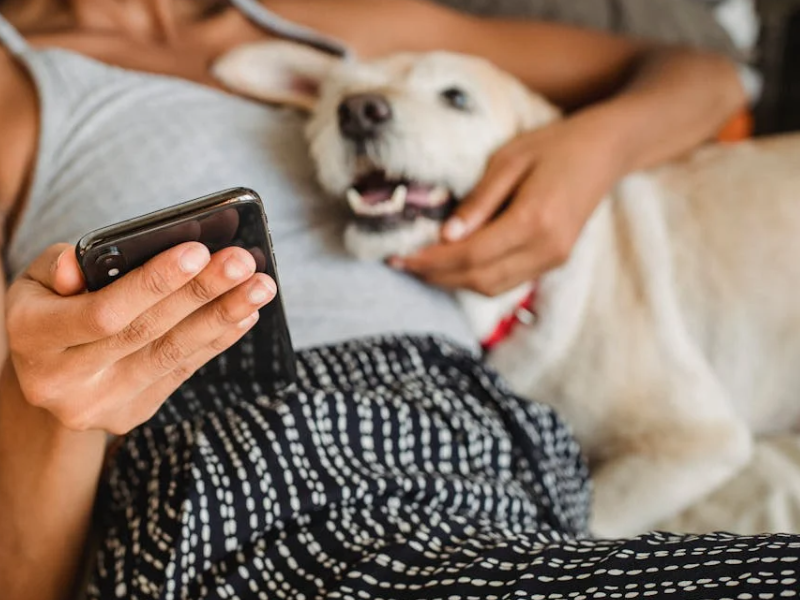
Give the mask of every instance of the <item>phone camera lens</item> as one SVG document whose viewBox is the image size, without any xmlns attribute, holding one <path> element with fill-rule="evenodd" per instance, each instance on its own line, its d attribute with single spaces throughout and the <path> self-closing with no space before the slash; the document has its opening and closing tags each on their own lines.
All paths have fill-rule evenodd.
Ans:
<svg viewBox="0 0 800 600">
<path fill-rule="evenodd" d="M 111 247 L 98 256 L 95 262 L 96 267 L 102 272 L 112 279 L 117 277 L 123 272 L 125 265 L 125 259 L 117 247 Z"/>
</svg>

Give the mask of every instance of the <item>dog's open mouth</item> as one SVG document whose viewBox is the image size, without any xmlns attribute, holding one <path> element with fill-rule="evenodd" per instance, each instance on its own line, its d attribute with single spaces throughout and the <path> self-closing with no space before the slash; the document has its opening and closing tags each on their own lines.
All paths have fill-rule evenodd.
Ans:
<svg viewBox="0 0 800 600">
<path fill-rule="evenodd" d="M 373 171 L 357 180 L 347 191 L 348 203 L 357 223 L 365 229 L 378 230 L 390 229 L 421 217 L 433 220 L 444 220 L 452 211 L 456 202 L 451 192 L 444 186 L 427 184 L 404 178 L 396 179 L 388 178 L 383 171 Z"/>
</svg>

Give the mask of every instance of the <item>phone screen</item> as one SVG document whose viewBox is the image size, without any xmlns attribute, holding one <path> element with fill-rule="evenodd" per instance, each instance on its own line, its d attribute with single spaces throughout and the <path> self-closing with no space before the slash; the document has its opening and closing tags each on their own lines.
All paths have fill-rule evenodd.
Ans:
<svg viewBox="0 0 800 600">
<path fill-rule="evenodd" d="M 78 257 L 90 291 L 100 289 L 164 251 L 183 242 L 196 241 L 205 244 L 211 253 L 233 245 L 244 248 L 254 257 L 257 271 L 267 274 L 277 282 L 278 294 L 274 300 L 259 310 L 260 318 L 253 328 L 234 348 L 244 344 L 251 344 L 246 353 L 231 348 L 203 367 L 204 379 L 228 379 L 240 376 L 243 369 L 250 377 L 255 374 L 259 382 L 268 389 L 278 389 L 296 381 L 295 357 L 284 310 L 280 284 L 263 206 L 255 194 L 229 201 L 231 194 L 221 193 L 88 234 L 78 243 Z M 220 197 L 222 201 L 214 202 L 214 197 Z"/>
</svg>

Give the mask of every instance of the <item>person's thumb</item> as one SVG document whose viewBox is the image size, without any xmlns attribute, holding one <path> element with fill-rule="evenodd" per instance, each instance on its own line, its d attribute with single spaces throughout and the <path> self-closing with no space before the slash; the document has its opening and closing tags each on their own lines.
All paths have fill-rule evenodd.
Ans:
<svg viewBox="0 0 800 600">
<path fill-rule="evenodd" d="M 77 294 L 83 291 L 85 287 L 85 282 L 76 257 L 74 246 L 62 243 L 51 246 L 35 259 L 26 272 L 26 276 L 61 296 L 69 296 Z"/>
<path fill-rule="evenodd" d="M 453 213 L 444 223 L 441 234 L 443 239 L 450 242 L 457 241 L 471 234 L 482 226 L 494 216 L 512 195 L 529 169 L 529 161 L 499 161 L 495 160 L 490 163 L 482 179 L 470 193 L 459 204 Z"/>
</svg>

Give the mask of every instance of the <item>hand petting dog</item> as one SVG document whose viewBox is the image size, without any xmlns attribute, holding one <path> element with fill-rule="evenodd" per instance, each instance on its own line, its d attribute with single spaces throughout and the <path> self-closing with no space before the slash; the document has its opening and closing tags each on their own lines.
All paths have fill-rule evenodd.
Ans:
<svg viewBox="0 0 800 600">
<path fill-rule="evenodd" d="M 490 161 L 483 179 L 458 207 L 442 228 L 443 241 L 404 258 L 393 257 L 388 264 L 415 274 L 429 283 L 451 289 L 467 289 L 493 296 L 535 279 L 544 272 L 565 263 L 584 225 L 600 201 L 625 173 L 621 152 L 614 150 L 620 136 L 614 123 L 590 114 L 580 114 L 571 118 L 555 122 L 543 128 L 522 133 L 497 151 Z"/>
</svg>

